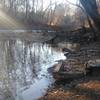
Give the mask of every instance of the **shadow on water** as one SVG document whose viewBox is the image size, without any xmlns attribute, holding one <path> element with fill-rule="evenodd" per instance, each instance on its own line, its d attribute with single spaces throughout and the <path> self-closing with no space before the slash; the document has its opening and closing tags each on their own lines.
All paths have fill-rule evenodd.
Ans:
<svg viewBox="0 0 100 100">
<path fill-rule="evenodd" d="M 54 81 L 52 77 L 53 76 L 49 74 L 47 70 L 50 67 L 52 67 L 56 60 L 65 59 L 65 58 L 59 49 L 53 49 L 50 45 L 39 43 L 33 43 L 28 41 L 14 40 L 8 40 L 6 41 L 0 41 L 0 100 L 35 100 L 41 96 L 46 93 L 46 91 L 48 88 Z"/>
</svg>

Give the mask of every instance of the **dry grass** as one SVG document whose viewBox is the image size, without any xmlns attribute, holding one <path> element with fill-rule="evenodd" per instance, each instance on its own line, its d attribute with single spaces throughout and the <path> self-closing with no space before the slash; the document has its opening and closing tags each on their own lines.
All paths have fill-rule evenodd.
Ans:
<svg viewBox="0 0 100 100">
<path fill-rule="evenodd" d="M 84 95 L 80 95 L 73 92 L 67 91 L 55 90 L 51 92 L 46 93 L 48 94 L 47 95 L 39 99 L 40 100 L 92 100 L 90 98 Z"/>
<path fill-rule="evenodd" d="M 87 81 L 89 82 L 82 83 L 77 86 L 78 87 L 82 89 L 85 89 L 93 91 L 98 92 L 100 93 L 100 81 Z"/>
</svg>

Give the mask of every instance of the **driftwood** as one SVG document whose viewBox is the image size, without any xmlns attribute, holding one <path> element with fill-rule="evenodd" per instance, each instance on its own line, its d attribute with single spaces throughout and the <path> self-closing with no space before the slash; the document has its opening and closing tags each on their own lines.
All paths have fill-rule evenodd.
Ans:
<svg viewBox="0 0 100 100">
<path fill-rule="evenodd" d="M 80 63 L 79 60 L 71 59 L 67 60 L 57 63 L 59 64 L 54 65 L 52 72 L 53 73 L 53 77 L 58 80 L 61 79 L 72 79 L 84 77 L 85 73 L 84 69 L 85 69 L 84 65 L 81 61 Z"/>
</svg>

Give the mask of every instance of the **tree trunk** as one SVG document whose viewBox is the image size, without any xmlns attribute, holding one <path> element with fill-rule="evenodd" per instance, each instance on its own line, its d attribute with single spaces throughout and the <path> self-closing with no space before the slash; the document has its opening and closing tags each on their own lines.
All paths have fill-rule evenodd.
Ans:
<svg viewBox="0 0 100 100">
<path fill-rule="evenodd" d="M 81 3 L 87 13 L 91 18 L 93 20 L 94 24 L 100 32 L 100 17 L 97 6 L 96 1 L 97 0 L 80 0 Z"/>
</svg>

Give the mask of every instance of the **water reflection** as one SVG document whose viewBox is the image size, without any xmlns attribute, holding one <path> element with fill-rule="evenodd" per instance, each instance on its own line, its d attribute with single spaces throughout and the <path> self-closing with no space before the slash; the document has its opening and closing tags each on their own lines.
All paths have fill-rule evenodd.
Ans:
<svg viewBox="0 0 100 100">
<path fill-rule="evenodd" d="M 55 60 L 64 59 L 66 59 L 65 58 L 61 52 L 60 49 L 56 50 L 51 47 L 50 45 L 39 43 L 33 43 L 28 41 L 12 40 L 8 40 L 6 41 L 0 41 L 0 100 L 36 100 L 39 96 L 43 95 L 48 87 L 53 81 L 52 77 L 51 76 L 47 71 L 47 68 L 51 67 L 55 62 Z"/>
</svg>

